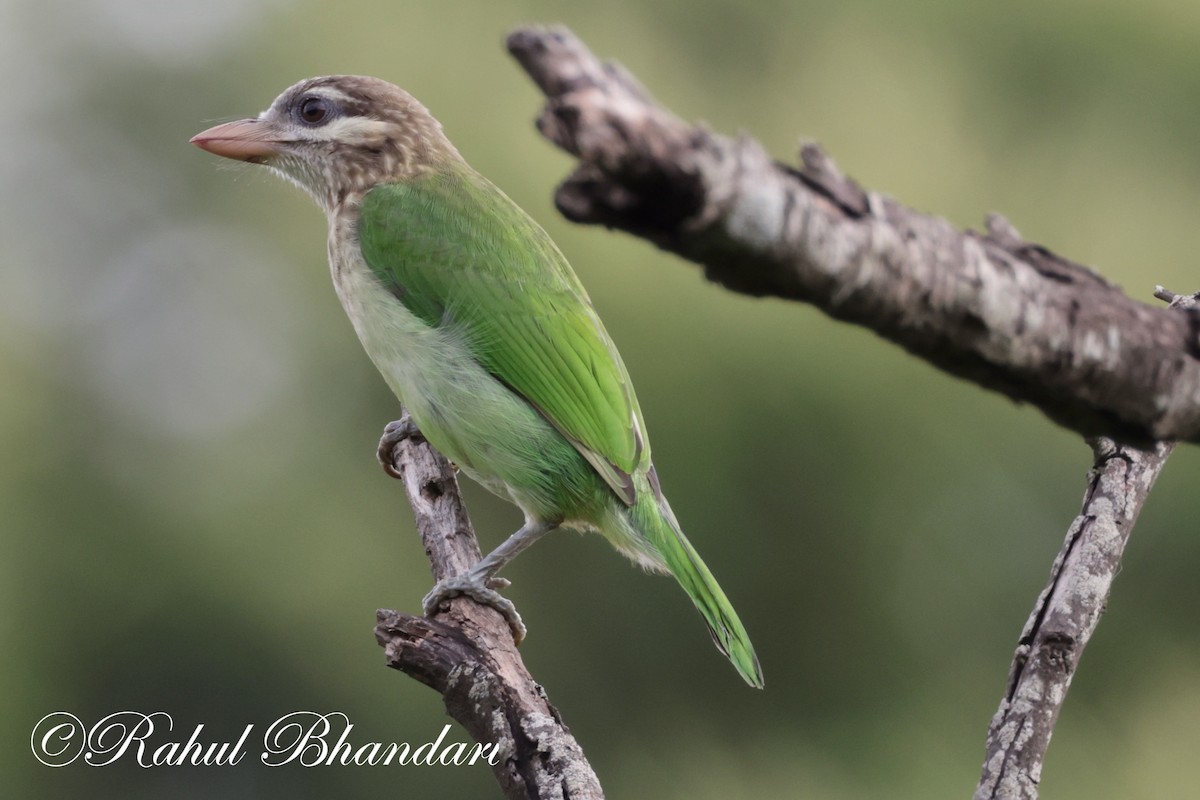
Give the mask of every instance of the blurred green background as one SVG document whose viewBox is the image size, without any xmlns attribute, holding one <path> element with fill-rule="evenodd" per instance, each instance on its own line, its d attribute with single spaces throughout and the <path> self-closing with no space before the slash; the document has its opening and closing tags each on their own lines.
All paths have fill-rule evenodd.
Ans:
<svg viewBox="0 0 1200 800">
<path fill-rule="evenodd" d="M 0 640 L 4 644 L 0 777 L 6 797 L 498 797 L 487 768 L 402 767 L 236 768 L 41 767 L 29 752 L 30 729 L 46 713 L 66 709 L 89 723 L 115 710 L 169 711 L 184 736 L 201 722 L 212 741 L 297 710 L 344 711 L 356 725 L 352 741 L 426 742 L 446 721 L 438 695 L 387 668 L 371 633 L 377 606 L 416 610 L 431 580 L 402 492 L 373 462 L 377 435 L 398 407 L 361 351 L 329 285 L 323 217 L 304 196 L 254 168 L 224 164 L 186 144 L 204 126 L 256 113 L 296 79 L 334 71 L 375 74 L 405 86 L 429 106 L 467 157 L 548 228 L 580 273 L 636 379 L 664 485 L 682 522 L 741 612 L 766 668 L 767 691 L 749 691 L 712 646 L 695 611 L 670 580 L 641 575 L 597 537 L 551 536 L 506 571 L 532 634 L 522 648 L 614 798 L 921 798 L 969 796 L 1018 634 L 1080 500 L 1090 451 L 1036 412 L 942 375 L 877 338 L 796 304 L 745 299 L 705 283 L 694 268 L 624 235 L 569 225 L 551 207 L 552 189 L 571 164 L 532 130 L 540 96 L 503 50 L 503 35 L 522 22 L 566 22 L 599 54 L 621 60 L 670 108 L 726 132 L 748 131 L 787 161 L 802 137 L 816 139 L 862 184 L 967 227 L 1000 210 L 1028 237 L 1099 269 L 1147 302 L 1155 284 L 1195 291 L 1195 218 L 1200 206 L 1200 5 L 1184 0 L 976 3 L 930 0 L 512 2 L 9 0 L 0 6 L 0 54 L 7 112 L 0 134 Z M 1112 602 L 1072 689 L 1042 777 L 1045 798 L 1189 797 L 1200 724 L 1200 542 L 1195 535 L 1197 451 L 1175 453 L 1135 532 Z M 517 513 L 471 485 L 467 498 L 487 548 L 519 524 Z"/>
</svg>

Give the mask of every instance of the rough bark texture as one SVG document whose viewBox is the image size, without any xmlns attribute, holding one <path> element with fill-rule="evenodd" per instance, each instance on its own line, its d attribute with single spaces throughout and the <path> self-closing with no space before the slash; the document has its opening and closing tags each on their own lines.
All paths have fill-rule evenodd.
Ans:
<svg viewBox="0 0 1200 800">
<path fill-rule="evenodd" d="M 383 609 L 377 612 L 376 638 L 385 649 L 388 665 L 408 674 L 442 694 L 449 715 L 462 724 L 476 741 L 498 744 L 503 755 L 493 770 L 506 796 L 514 800 L 600 800 L 604 795 L 593 769 L 542 688 L 528 673 L 516 648 L 507 620 L 495 610 L 460 596 L 449 601 L 431 620 Z M 464 573 L 482 557 L 460 494 L 453 466 L 417 435 L 395 445 L 390 456 L 394 471 L 403 481 L 435 580 Z"/>
<path fill-rule="evenodd" d="M 1064 544 L 1052 566 L 1049 582 L 1036 601 L 1019 640 L 1010 669 L 1006 690 L 989 728 L 981 777 L 974 800 L 1033 800 L 1037 798 L 1042 765 L 1062 705 L 1083 650 L 1100 620 L 1126 543 L 1152 487 L 1175 444 L 1162 442 L 1147 450 L 1122 445 L 1102 436 L 1091 441 L 1094 456 L 1081 511 L 1069 528 Z M 1172 310 L 1186 311 L 1196 306 L 1198 295 L 1178 295 L 1159 286 L 1153 294 L 1169 303 Z"/>
<path fill-rule="evenodd" d="M 987 234 L 958 231 L 943 219 L 923 215 L 856 185 L 815 145 L 804 146 L 799 168 L 776 162 L 750 137 L 729 138 L 683 122 L 661 106 L 621 67 L 600 61 L 564 28 L 524 28 L 508 37 L 509 49 L 547 97 L 537 128 L 581 163 L 556 192 L 556 205 L 569 219 L 623 229 L 704 266 L 706 276 L 734 291 L 810 302 L 836 318 L 865 326 L 944 370 L 1038 407 L 1055 421 L 1088 437 L 1106 435 L 1122 441 L 1200 440 L 1200 312 L 1173 313 L 1135 301 L 1091 270 L 1025 241 L 1001 217 L 989 218 Z"/>
<path fill-rule="evenodd" d="M 1147 496 L 1174 445 L 1163 442 L 1146 451 L 1117 444 L 1110 439 L 1100 437 L 1092 442 L 1096 462 L 1089 474 L 1082 509 L 1069 528 L 1063 547 L 1053 563 L 1049 582 L 1040 595 L 1020 637 L 1001 704 L 989 727 L 982 774 L 974 800 L 1033 800 L 1037 798 L 1043 760 L 1062 705 L 1081 656 L 1103 612 L 1126 543 Z"/>
<path fill-rule="evenodd" d="M 571 220 L 622 229 L 703 266 L 706 277 L 734 291 L 809 302 L 834 317 L 864 326 L 950 373 L 1038 407 L 1053 420 L 1090 438 L 1096 456 L 1083 505 L 1021 636 L 1004 698 L 989 730 L 986 758 L 975 798 L 1036 798 L 1045 751 L 1080 656 L 1098 622 L 1134 522 L 1176 439 L 1200 443 L 1200 309 L 1192 298 L 1158 288 L 1155 296 L 1171 301 L 1172 311 L 1134 301 L 1098 274 L 1021 238 L 1005 219 L 990 215 L 985 232 L 963 231 L 861 188 L 813 144 L 802 148 L 799 168 L 776 162 L 750 137 L 728 138 L 681 121 L 656 103 L 634 78 L 615 64 L 601 62 L 564 27 L 519 29 L 508 38 L 508 48 L 547 97 L 538 130 L 581 162 L 556 192 L 556 206 Z"/>
</svg>

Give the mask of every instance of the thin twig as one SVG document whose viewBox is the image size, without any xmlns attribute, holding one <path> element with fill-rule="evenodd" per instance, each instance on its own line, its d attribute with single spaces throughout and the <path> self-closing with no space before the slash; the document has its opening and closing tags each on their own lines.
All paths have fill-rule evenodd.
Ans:
<svg viewBox="0 0 1200 800">
<path fill-rule="evenodd" d="M 387 663 L 442 693 L 449 715 L 462 724 L 477 742 L 495 744 L 502 753 L 492 770 L 509 800 L 602 800 L 603 792 L 590 763 L 538 683 L 529 674 L 517 650 L 507 621 L 496 610 L 459 596 L 449 601 L 431 620 L 383 609 L 377 612 L 376 638 L 386 651 Z M 436 581 L 464 572 L 480 559 L 480 550 L 462 500 L 453 466 L 418 435 L 400 441 L 391 452 L 392 467 L 402 480 Z"/>
</svg>

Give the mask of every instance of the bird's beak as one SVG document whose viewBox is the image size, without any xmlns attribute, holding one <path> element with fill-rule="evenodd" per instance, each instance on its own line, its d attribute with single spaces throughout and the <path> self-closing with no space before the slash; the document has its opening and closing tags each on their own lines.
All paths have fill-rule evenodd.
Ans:
<svg viewBox="0 0 1200 800">
<path fill-rule="evenodd" d="M 190 138 L 191 143 L 210 153 L 227 158 L 255 163 L 262 163 L 271 157 L 284 152 L 285 140 L 276 126 L 260 119 L 246 119 L 215 126 Z"/>
</svg>

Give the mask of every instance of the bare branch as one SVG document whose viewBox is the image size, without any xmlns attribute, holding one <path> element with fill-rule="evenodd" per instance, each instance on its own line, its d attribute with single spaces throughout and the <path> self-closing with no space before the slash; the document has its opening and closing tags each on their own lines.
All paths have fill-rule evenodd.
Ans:
<svg viewBox="0 0 1200 800">
<path fill-rule="evenodd" d="M 386 651 L 388 665 L 402 671 L 442 694 L 449 715 L 462 724 L 477 742 L 497 744 L 501 754 L 492 768 L 506 796 L 512 800 L 602 800 L 603 793 L 592 767 L 543 690 L 530 676 L 515 646 L 508 623 L 499 612 L 462 596 L 450 600 L 431 620 L 382 609 L 377 612 L 376 638 Z M 403 482 L 436 580 L 465 572 L 480 559 L 480 549 L 460 495 L 453 466 L 417 435 L 401 440 L 385 457 Z"/>
<path fill-rule="evenodd" d="M 1155 296 L 1171 302 L 1170 312 L 1134 301 L 1097 273 L 1025 240 L 1005 218 L 989 215 L 985 233 L 963 231 L 858 186 L 817 145 L 804 145 L 799 169 L 775 162 L 753 138 L 727 138 L 682 121 L 660 106 L 623 68 L 600 61 L 565 28 L 524 28 L 510 35 L 507 46 L 548 98 L 537 123 L 542 134 L 581 162 L 555 193 L 558 209 L 571 220 L 625 230 L 703 266 L 707 277 L 734 291 L 809 302 L 836 318 L 860 324 L 953 374 L 1036 406 L 1058 423 L 1090 438 L 1096 456 L 1082 507 L 1021 636 L 1002 703 L 990 726 L 983 770 L 975 798 L 1036 798 L 1046 748 L 1082 652 L 1098 623 L 1131 528 L 1176 439 L 1200 443 L 1200 295 L 1181 296 L 1157 286 Z"/>
<path fill-rule="evenodd" d="M 1053 563 L 1049 582 L 1038 598 L 1021 635 L 1010 670 L 1005 694 L 989 728 L 982 772 L 974 800 L 1032 800 L 1037 797 L 1042 766 L 1056 721 L 1079 660 L 1103 612 L 1129 535 L 1157 477 L 1175 445 L 1161 442 L 1148 451 L 1118 444 L 1105 437 L 1091 441 L 1094 457 L 1081 511 L 1068 530 L 1064 545 Z M 1158 285 L 1154 295 L 1169 302 L 1172 309 L 1187 309 L 1196 305 L 1197 295 L 1178 295 Z"/>
<path fill-rule="evenodd" d="M 507 46 L 548 98 L 536 124 L 546 137 L 581 161 L 556 193 L 556 204 L 569 219 L 623 229 L 704 266 L 708 278 L 738 292 L 810 302 L 833 317 L 865 326 L 946 371 L 1037 406 L 1053 420 L 1088 437 L 1102 435 L 1145 445 L 1168 439 L 1200 442 L 1200 309 L 1176 314 L 1135 301 L 1091 270 L 1026 241 L 1002 218 L 991 217 L 986 233 L 956 231 L 947 221 L 921 214 L 855 184 L 816 145 L 805 145 L 799 169 L 773 161 L 758 142 L 745 136 L 733 139 L 684 122 L 659 106 L 624 69 L 600 61 L 565 28 L 523 28 L 510 35 Z"/>
<path fill-rule="evenodd" d="M 1058 715 L 1083 651 L 1095 629 L 1108 598 L 1127 541 L 1143 505 L 1174 444 L 1162 442 L 1149 451 L 1119 445 L 1104 437 L 1092 441 L 1095 461 L 1088 478 L 1082 509 L 1068 530 L 1064 545 L 1053 564 L 1049 582 L 1039 597 L 1021 635 L 1010 672 L 1006 692 L 989 728 L 984 765 L 974 800 L 1032 800 L 1037 797 L 1043 761 Z"/>
</svg>

